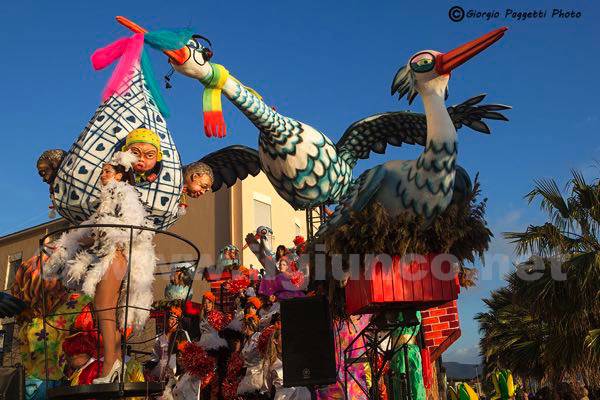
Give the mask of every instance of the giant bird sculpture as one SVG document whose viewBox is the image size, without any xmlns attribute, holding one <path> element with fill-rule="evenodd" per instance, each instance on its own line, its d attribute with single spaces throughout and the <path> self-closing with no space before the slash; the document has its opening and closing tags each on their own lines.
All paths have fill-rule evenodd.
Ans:
<svg viewBox="0 0 600 400">
<path fill-rule="evenodd" d="M 403 143 L 426 145 L 428 125 L 439 125 L 439 118 L 429 105 L 429 114 L 398 112 L 375 115 L 352 124 L 336 144 L 322 133 L 307 124 L 282 115 L 269 106 L 252 90 L 246 87 L 228 73 L 222 66 L 209 62 L 209 56 L 213 54 L 197 40 L 198 36 L 192 38 L 186 47 L 168 54 L 174 69 L 186 76 L 197 79 L 212 91 L 217 85 L 222 92 L 259 130 L 259 153 L 262 169 L 280 196 L 296 209 L 305 209 L 324 204 L 338 202 L 352 185 L 352 170 L 359 159 L 368 158 L 370 152 L 383 153 L 388 144 L 399 146 Z M 482 118 L 505 119 L 501 115 L 490 111 L 502 107 L 497 105 L 477 106 L 484 96 L 478 96 L 448 110 L 443 109 L 452 132 L 465 125 L 482 132 L 490 133 Z M 411 101 L 416 93 L 414 78 L 416 73 L 406 70 L 407 84 L 402 90 L 410 90 Z M 207 126 L 205 113 L 205 127 L 208 135 L 223 136 L 224 126 Z M 144 29 L 123 17 L 116 17 L 119 22 L 136 32 L 143 32 Z M 448 69 L 457 63 L 447 58 L 445 64 Z M 427 145 L 426 153 L 431 154 L 439 150 Z M 482 39 L 478 42 L 487 47 L 486 40 Z M 205 90 L 205 98 L 215 96 L 214 90 L 208 97 Z M 423 63 L 420 58 L 416 62 Z"/>
<path fill-rule="evenodd" d="M 421 51 L 411 57 L 407 65 L 401 68 L 394 77 L 391 90 L 393 95 L 398 92 L 400 99 L 406 95 L 410 104 L 418 93 L 422 96 L 427 124 L 427 137 L 423 153 L 415 160 L 392 160 L 364 172 L 352 185 L 341 200 L 332 217 L 320 227 L 317 237 L 345 222 L 351 211 L 360 211 L 373 202 L 379 202 L 392 217 L 406 211 L 424 217 L 425 221 L 430 221 L 446 209 L 451 202 L 456 184 L 463 186 L 469 185 L 470 181 L 465 171 L 456 165 L 457 151 L 457 139 L 455 123 L 451 116 L 457 109 L 446 109 L 444 102 L 447 95 L 447 87 L 451 71 L 488 47 L 503 36 L 507 28 L 500 28 L 446 53 L 429 50 Z M 508 109 L 511 107 L 499 105 L 481 106 L 478 112 L 480 116 L 492 119 L 507 120 L 504 116 L 496 111 Z M 484 131 L 488 130 L 482 122 L 478 121 L 472 127 Z M 468 107 L 481 100 L 481 96 L 468 101 L 462 105 Z"/>
</svg>

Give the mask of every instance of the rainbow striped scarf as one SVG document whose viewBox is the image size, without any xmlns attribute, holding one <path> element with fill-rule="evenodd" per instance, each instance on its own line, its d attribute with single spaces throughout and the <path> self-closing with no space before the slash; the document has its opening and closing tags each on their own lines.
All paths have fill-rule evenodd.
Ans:
<svg viewBox="0 0 600 400">
<path fill-rule="evenodd" d="M 221 65 L 217 64 L 211 64 L 213 73 L 201 80 L 201 82 L 205 87 L 203 95 L 204 130 L 208 138 L 213 136 L 221 138 L 226 135 L 226 127 L 222 112 L 221 91 L 229 75 L 229 71 Z"/>
</svg>

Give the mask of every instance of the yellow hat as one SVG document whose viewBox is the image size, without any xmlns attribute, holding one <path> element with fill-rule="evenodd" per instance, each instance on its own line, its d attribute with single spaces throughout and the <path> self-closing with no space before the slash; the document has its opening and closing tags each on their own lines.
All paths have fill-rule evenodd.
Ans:
<svg viewBox="0 0 600 400">
<path fill-rule="evenodd" d="M 148 129 L 143 128 L 139 128 L 132 131 L 128 134 L 126 138 L 126 142 L 121 151 L 126 151 L 132 144 L 137 143 L 145 143 L 153 145 L 158 151 L 157 157 L 157 161 L 161 162 L 162 158 L 162 154 L 159 136 L 154 132 Z"/>
</svg>

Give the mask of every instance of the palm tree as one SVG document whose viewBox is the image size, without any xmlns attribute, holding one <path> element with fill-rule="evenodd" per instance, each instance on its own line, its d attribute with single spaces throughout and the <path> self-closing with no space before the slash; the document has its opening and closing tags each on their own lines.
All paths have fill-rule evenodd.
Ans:
<svg viewBox="0 0 600 400">
<path fill-rule="evenodd" d="M 488 308 L 487 312 L 477 314 L 475 318 L 479 323 L 482 336 L 480 347 L 485 363 L 485 373 L 489 376 L 494 370 L 502 370 L 508 366 L 515 375 L 523 377 L 527 376 L 541 380 L 546 375 L 542 356 L 545 351 L 544 339 L 548 334 L 548 326 L 533 315 L 528 308 L 523 306 L 516 301 L 514 291 L 509 287 L 505 287 L 492 292 L 490 298 L 483 300 Z"/>
<path fill-rule="evenodd" d="M 548 221 L 542 225 L 531 225 L 523 232 L 504 233 L 505 237 L 515 243 L 517 255 L 530 256 L 527 261 L 517 266 L 517 270 L 507 277 L 507 286 L 492 293 L 491 298 L 484 300 L 489 310 L 477 316 L 482 334 L 481 349 L 486 362 L 491 368 L 509 368 L 522 377 L 533 377 L 546 381 L 554 387 L 564 379 L 582 379 L 590 386 L 597 386 L 600 378 L 597 366 L 600 360 L 600 185 L 598 181 L 588 183 L 581 173 L 574 171 L 566 189 L 568 196 L 564 197 L 555 180 L 537 180 L 534 189 L 525 196 L 530 203 L 539 200 L 541 209 L 548 215 Z M 536 279 L 530 278 L 537 274 Z"/>
<path fill-rule="evenodd" d="M 540 226 L 530 225 L 525 232 L 513 232 L 505 233 L 504 237 L 516 244 L 516 252 L 520 255 L 532 255 L 541 257 L 545 262 L 559 260 L 562 264 L 562 272 L 566 274 L 567 280 L 558 281 L 548 274 L 552 270 L 544 271 L 544 276 L 528 287 L 528 290 L 537 295 L 539 307 L 562 308 L 565 304 L 565 294 L 569 297 L 569 305 L 573 311 L 581 310 L 588 311 L 599 306 L 598 299 L 600 291 L 600 182 L 588 184 L 581 173 L 573 171 L 572 178 L 567 186 L 571 196 L 564 198 L 554 180 L 537 180 L 535 187 L 526 197 L 530 202 L 540 199 L 541 209 L 548 214 L 549 221 Z M 527 268 L 532 266 L 536 259 L 532 258 L 522 267 Z M 578 318 L 589 316 L 584 313 L 572 316 Z M 568 313 L 559 313 L 560 318 L 569 317 Z"/>
</svg>

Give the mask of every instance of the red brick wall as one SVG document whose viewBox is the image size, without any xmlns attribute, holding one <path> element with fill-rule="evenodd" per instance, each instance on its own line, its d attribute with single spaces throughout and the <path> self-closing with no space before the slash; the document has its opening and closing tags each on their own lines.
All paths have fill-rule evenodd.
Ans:
<svg viewBox="0 0 600 400">
<path fill-rule="evenodd" d="M 434 307 L 421 312 L 422 320 L 422 328 L 424 335 L 425 343 L 425 347 L 429 350 L 432 363 L 436 361 L 445 350 L 460 337 L 460 333 L 459 319 L 456 300 L 439 306 Z"/>
</svg>

